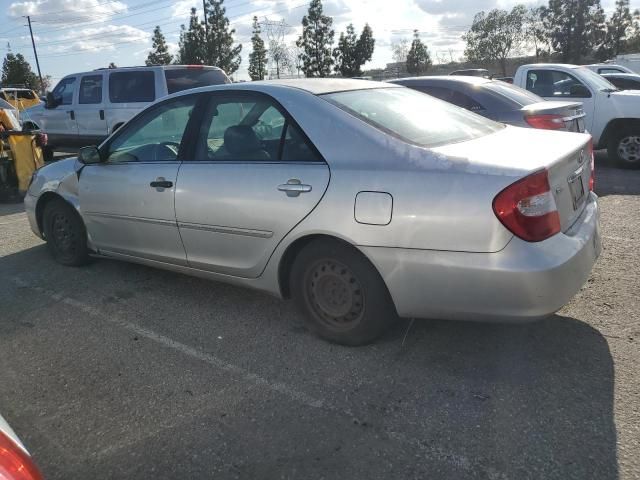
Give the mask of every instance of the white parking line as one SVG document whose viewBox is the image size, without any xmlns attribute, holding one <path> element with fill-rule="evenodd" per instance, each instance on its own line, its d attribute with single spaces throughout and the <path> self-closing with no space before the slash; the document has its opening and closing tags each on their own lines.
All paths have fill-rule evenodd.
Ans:
<svg viewBox="0 0 640 480">
<path fill-rule="evenodd" d="M 280 382 L 275 382 L 209 354 L 133 323 L 108 315 L 103 314 L 99 309 L 77 300 L 40 286 L 31 284 L 18 277 L 12 277 L 12 282 L 19 287 L 31 289 L 53 300 L 78 309 L 91 317 L 114 324 L 155 342 L 191 357 L 202 361 L 216 368 L 238 376 L 248 382 L 282 394 L 292 400 L 313 408 L 320 408 L 357 420 L 356 416 L 349 410 L 335 406 L 321 398 L 315 398 L 288 385 Z M 483 472 L 485 477 L 491 480 L 507 480 L 507 476 L 490 466 L 482 465 L 465 456 L 450 452 L 437 445 L 427 445 L 417 439 L 408 437 L 403 432 L 387 431 L 388 437 L 401 443 L 419 449 L 427 460 L 442 462 L 466 472 L 473 473 Z M 99 454 L 108 454 L 108 450 Z M 165 428 L 160 426 L 159 431 Z"/>
</svg>

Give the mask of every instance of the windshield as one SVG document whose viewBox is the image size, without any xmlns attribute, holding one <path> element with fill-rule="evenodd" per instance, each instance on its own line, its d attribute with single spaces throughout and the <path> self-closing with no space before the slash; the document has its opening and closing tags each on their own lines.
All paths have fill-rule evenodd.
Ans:
<svg viewBox="0 0 640 480">
<path fill-rule="evenodd" d="M 617 87 L 600 75 L 585 67 L 580 67 L 575 69 L 579 74 L 583 76 L 585 80 L 589 82 L 597 89 L 602 91 L 605 90 L 610 90 L 614 91 L 617 90 Z"/>
<path fill-rule="evenodd" d="M 445 144 L 461 142 L 487 135 L 503 128 L 504 126 L 463 109 L 408 88 L 378 88 L 380 89 L 355 90 L 326 94 L 321 96 L 335 105 L 379 129 L 411 143 L 426 147 L 433 147 Z"/>
<path fill-rule="evenodd" d="M 545 101 L 544 99 L 524 89 L 499 81 L 497 81 L 484 83 L 483 87 L 491 91 L 506 97 L 521 106 L 524 106 Z"/>
</svg>

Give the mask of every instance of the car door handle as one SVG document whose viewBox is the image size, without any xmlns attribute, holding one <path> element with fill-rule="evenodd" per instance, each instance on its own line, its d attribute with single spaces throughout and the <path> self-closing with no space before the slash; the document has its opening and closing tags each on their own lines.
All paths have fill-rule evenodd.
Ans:
<svg viewBox="0 0 640 480">
<path fill-rule="evenodd" d="M 104 120 L 105 119 L 105 115 L 104 110 L 99 110 L 99 116 L 100 120 Z"/>
<path fill-rule="evenodd" d="M 282 184 L 278 186 L 278 190 L 286 193 L 290 197 L 296 197 L 300 195 L 300 193 L 306 193 L 312 191 L 312 185 L 302 184 L 300 180 L 296 179 L 290 179 L 286 184 Z"/>
<path fill-rule="evenodd" d="M 163 177 L 159 177 L 154 181 L 150 182 L 151 187 L 159 189 L 170 188 L 173 186 L 173 182 L 165 180 Z"/>
<path fill-rule="evenodd" d="M 66 111 L 70 114 L 70 118 L 73 120 L 75 120 L 75 114 L 73 110 L 68 110 L 70 111 Z"/>
</svg>

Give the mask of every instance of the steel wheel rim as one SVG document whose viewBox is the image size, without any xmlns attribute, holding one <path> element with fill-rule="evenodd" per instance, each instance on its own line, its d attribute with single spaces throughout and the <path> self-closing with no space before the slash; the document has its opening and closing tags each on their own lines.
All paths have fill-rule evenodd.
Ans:
<svg viewBox="0 0 640 480">
<path fill-rule="evenodd" d="M 628 136 L 621 139 L 618 145 L 617 151 L 620 158 L 626 162 L 631 163 L 635 163 L 640 161 L 640 136 Z"/>
<path fill-rule="evenodd" d="M 54 214 L 51 223 L 53 236 L 52 240 L 57 251 L 64 255 L 72 255 L 76 252 L 77 242 L 77 238 L 71 222 L 67 215 L 61 214 Z"/>
<path fill-rule="evenodd" d="M 308 302 L 316 316 L 325 326 L 335 330 L 347 330 L 352 328 L 360 322 L 364 313 L 365 303 L 364 292 L 360 283 L 357 278 L 347 266 L 333 259 L 323 259 L 315 263 L 308 269 L 305 284 L 305 291 Z"/>
</svg>

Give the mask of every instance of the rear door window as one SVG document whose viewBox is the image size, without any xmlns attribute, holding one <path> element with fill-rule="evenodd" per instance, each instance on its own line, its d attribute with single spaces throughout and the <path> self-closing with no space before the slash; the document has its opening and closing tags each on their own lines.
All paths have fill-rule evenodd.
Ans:
<svg viewBox="0 0 640 480">
<path fill-rule="evenodd" d="M 164 73 L 167 85 L 168 94 L 170 94 L 188 89 L 220 84 L 231 83 L 230 80 L 222 70 L 214 69 L 208 69 L 197 67 L 189 67 L 187 68 L 176 68 L 166 69 Z"/>
<path fill-rule="evenodd" d="M 465 109 L 476 112 L 485 109 L 482 105 L 469 96 L 459 91 L 444 87 L 426 86 L 428 87 L 418 87 L 417 90 L 418 90 Z"/>
<path fill-rule="evenodd" d="M 155 75 L 153 71 L 127 71 L 111 73 L 109 77 L 109 96 L 111 103 L 121 103 L 152 102 L 155 98 Z"/>
<path fill-rule="evenodd" d="M 79 99 L 79 104 L 98 104 L 102 102 L 102 83 L 103 79 L 102 75 L 89 75 L 82 77 L 80 84 Z"/>
</svg>

